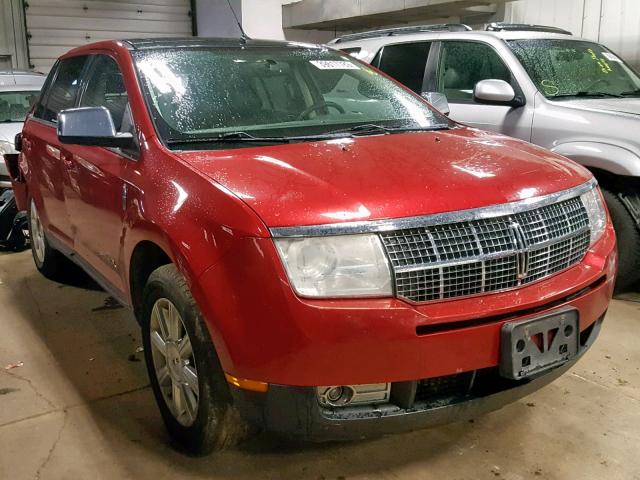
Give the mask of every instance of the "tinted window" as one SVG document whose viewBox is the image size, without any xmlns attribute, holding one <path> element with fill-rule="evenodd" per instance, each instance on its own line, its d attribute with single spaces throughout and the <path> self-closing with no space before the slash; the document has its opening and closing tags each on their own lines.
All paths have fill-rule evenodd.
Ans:
<svg viewBox="0 0 640 480">
<path fill-rule="evenodd" d="M 94 63 L 88 76 L 87 85 L 80 102 L 80 106 L 87 107 L 91 107 L 104 106 L 109 110 L 112 116 L 116 129 L 120 132 L 126 112 L 128 116 L 128 98 L 124 83 L 123 76 L 115 60 L 105 55 L 98 55 L 95 59 Z"/>
<path fill-rule="evenodd" d="M 0 92 L 0 123 L 19 122 L 23 122 L 31 107 L 37 98 L 39 91 L 9 91 L 7 92 Z"/>
<path fill-rule="evenodd" d="M 426 42 L 419 42 L 384 46 L 378 61 L 378 67 L 383 71 L 417 93 L 421 93 L 423 82 L 425 69 L 430 47 L 430 43 Z"/>
<path fill-rule="evenodd" d="M 472 100 L 474 87 L 479 81 L 489 79 L 500 79 L 508 82 L 516 89 L 515 83 L 509 70 L 491 46 L 482 43 L 468 42 L 443 42 L 438 73 L 439 81 L 439 91 L 445 94 L 450 102 Z"/>
<path fill-rule="evenodd" d="M 74 57 L 60 61 L 56 76 L 46 96 L 45 105 L 41 117 L 45 120 L 54 122 L 57 121 L 57 114 L 62 110 L 74 107 L 77 93 L 80 83 L 81 74 L 87 58 L 85 55 L 80 57 Z"/>
<path fill-rule="evenodd" d="M 45 107 L 46 95 L 52 82 L 56 75 L 57 70 L 60 62 L 56 62 L 48 74 L 43 86 L 40 92 L 38 99 L 38 104 L 34 112 L 34 116 L 37 118 L 44 118 Z"/>
</svg>

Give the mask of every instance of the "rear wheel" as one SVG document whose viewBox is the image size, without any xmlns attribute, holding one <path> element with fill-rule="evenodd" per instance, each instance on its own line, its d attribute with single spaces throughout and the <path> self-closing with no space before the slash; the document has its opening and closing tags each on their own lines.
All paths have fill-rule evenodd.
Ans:
<svg viewBox="0 0 640 480">
<path fill-rule="evenodd" d="M 196 454 L 203 454 L 235 444 L 247 434 L 247 427 L 234 408 L 228 386 L 202 316 L 182 276 L 172 264 L 157 268 L 151 275 L 144 290 L 144 306 L 142 324 L 145 358 L 152 388 L 162 416 L 169 433 L 185 449 Z"/>
<path fill-rule="evenodd" d="M 28 223 L 32 255 L 37 268 L 46 278 L 55 279 L 60 275 L 65 260 L 61 253 L 51 247 L 47 240 L 45 232 L 35 203 L 32 198 L 30 203 Z"/>
<path fill-rule="evenodd" d="M 629 289 L 640 282 L 640 232 L 634 219 L 616 194 L 606 189 L 602 189 L 603 194 L 607 204 L 616 234 L 620 261 L 616 283 L 616 292 L 620 293 Z"/>
</svg>

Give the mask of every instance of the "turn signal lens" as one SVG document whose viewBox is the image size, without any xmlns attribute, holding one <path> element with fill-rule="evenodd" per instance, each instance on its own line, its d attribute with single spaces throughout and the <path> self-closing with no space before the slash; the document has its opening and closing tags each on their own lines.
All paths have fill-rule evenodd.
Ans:
<svg viewBox="0 0 640 480">
<path fill-rule="evenodd" d="M 237 387 L 244 390 L 253 391 L 257 392 L 264 393 L 268 391 L 268 383 L 252 380 L 245 379 L 241 379 L 225 373 L 225 377 L 228 383 Z"/>
</svg>

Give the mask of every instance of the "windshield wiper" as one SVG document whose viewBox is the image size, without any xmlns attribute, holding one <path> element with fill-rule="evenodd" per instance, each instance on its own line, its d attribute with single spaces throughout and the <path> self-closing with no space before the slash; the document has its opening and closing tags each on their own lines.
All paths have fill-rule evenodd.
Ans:
<svg viewBox="0 0 640 480">
<path fill-rule="evenodd" d="M 550 98 L 554 99 L 556 98 L 579 97 L 606 97 L 619 98 L 623 98 L 623 94 L 616 94 L 605 92 L 600 92 L 594 91 L 592 92 L 584 91 L 574 93 L 570 94 L 565 94 L 555 95 Z"/>
<path fill-rule="evenodd" d="M 623 92 L 619 95 L 623 96 L 633 96 L 640 95 L 640 89 L 636 89 L 634 90 Z"/>
<path fill-rule="evenodd" d="M 445 129 L 449 128 L 449 125 L 441 124 L 430 127 L 387 127 L 376 124 L 362 124 L 351 127 L 332 131 L 327 134 L 332 135 L 344 133 L 351 134 L 352 136 L 365 135 L 385 134 L 418 131 L 429 131 Z"/>
<path fill-rule="evenodd" d="M 175 138 L 167 139 L 166 143 L 170 145 L 182 144 L 199 143 L 232 142 L 253 142 L 276 143 L 288 143 L 290 139 L 283 137 L 257 137 L 242 131 L 235 132 L 230 132 L 222 133 L 216 136 L 210 137 L 195 137 Z"/>
</svg>

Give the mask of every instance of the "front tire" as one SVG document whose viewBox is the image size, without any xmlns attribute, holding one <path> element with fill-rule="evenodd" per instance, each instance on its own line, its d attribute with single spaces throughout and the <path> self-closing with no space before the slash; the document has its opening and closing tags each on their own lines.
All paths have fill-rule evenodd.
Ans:
<svg viewBox="0 0 640 480">
<path fill-rule="evenodd" d="M 142 331 L 145 359 L 152 388 L 164 422 L 169 432 L 181 447 L 194 454 L 203 454 L 235 444 L 247 434 L 247 427 L 233 407 L 231 395 L 204 320 L 189 290 L 185 280 L 173 264 L 158 268 L 151 274 L 144 291 Z"/>
<path fill-rule="evenodd" d="M 640 233 L 635 221 L 617 195 L 609 190 L 603 189 L 602 190 L 609 211 L 616 234 L 620 261 L 619 262 L 618 273 L 615 288 L 616 292 L 619 293 L 629 290 L 640 281 Z"/>
<path fill-rule="evenodd" d="M 33 199 L 31 199 L 28 216 L 29 234 L 33 259 L 37 269 L 46 277 L 53 280 L 57 279 L 62 272 L 62 267 L 65 260 L 62 254 L 58 251 L 51 247 L 47 239 L 37 208 Z"/>
</svg>

